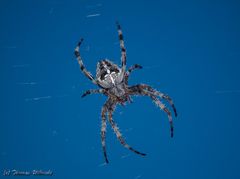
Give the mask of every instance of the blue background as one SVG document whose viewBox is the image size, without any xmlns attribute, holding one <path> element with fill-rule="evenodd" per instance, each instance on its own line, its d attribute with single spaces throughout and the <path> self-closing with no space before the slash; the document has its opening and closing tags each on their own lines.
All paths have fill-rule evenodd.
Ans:
<svg viewBox="0 0 240 179">
<path fill-rule="evenodd" d="M 240 71 L 240 10 L 239 1 L 230 0 L 220 1 L 207 0 L 134 1 L 87 1 L 51 0 L 47 1 L 15 0 L 0 0 L 0 78 L 1 82 L 0 119 L 0 177 L 5 178 L 2 174 L 5 169 L 15 169 L 29 172 L 34 169 L 52 170 L 54 174 L 52 178 L 109 178 L 119 179 L 160 178 L 165 179 L 182 178 L 186 179 L 199 178 L 223 179 L 230 178 L 240 178 L 239 168 L 240 156 L 240 126 L 239 113 L 240 85 L 239 81 Z M 167 116 L 161 111 L 147 97 L 135 97 L 133 103 L 124 107 L 119 106 L 116 110 L 114 117 L 128 143 L 140 151 L 148 153 L 146 157 L 136 155 L 121 146 L 109 126 L 107 132 L 107 148 L 110 164 L 105 166 L 100 141 L 100 111 L 106 97 L 99 95 L 92 95 L 81 100 L 80 95 L 87 89 L 97 88 L 81 73 L 73 52 L 76 44 L 81 37 L 85 38 L 81 51 L 86 66 L 94 75 L 97 61 L 103 58 L 108 58 L 120 65 L 120 51 L 115 23 L 117 19 L 120 23 L 123 30 L 127 52 L 127 66 L 137 63 L 142 65 L 144 69 L 133 72 L 130 78 L 130 84 L 146 83 L 163 92 L 167 93 L 173 98 L 179 114 L 178 119 L 174 118 L 175 130 L 174 139 L 170 138 Z"/>
</svg>

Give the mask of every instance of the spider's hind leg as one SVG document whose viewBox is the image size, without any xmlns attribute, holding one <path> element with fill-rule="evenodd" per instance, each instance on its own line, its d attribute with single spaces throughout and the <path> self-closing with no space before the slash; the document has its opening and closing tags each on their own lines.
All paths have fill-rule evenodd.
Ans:
<svg viewBox="0 0 240 179">
<path fill-rule="evenodd" d="M 105 141 L 106 137 L 106 129 L 107 125 L 106 123 L 106 119 L 107 105 L 105 104 L 102 109 L 101 116 L 102 120 L 101 125 L 101 142 L 103 150 L 103 152 L 106 163 L 109 163 L 107 156 L 106 147 L 106 139 Z"/>
<path fill-rule="evenodd" d="M 142 89 L 147 90 L 147 91 L 156 96 L 160 96 L 159 97 L 166 100 L 171 106 L 174 112 L 176 118 L 177 116 L 177 111 L 172 99 L 170 98 L 171 97 L 161 92 L 154 89 L 150 86 L 145 84 L 139 84 L 141 85 L 137 85 Z"/>
<path fill-rule="evenodd" d="M 175 115 L 176 118 L 178 114 L 177 115 L 177 111 L 172 99 L 167 95 L 165 94 L 163 94 L 162 98 L 168 101 L 169 103 L 172 107 Z M 160 91 L 159 93 L 161 93 Z"/>
<path fill-rule="evenodd" d="M 140 95 L 149 96 L 158 107 L 165 112 L 168 116 L 169 123 L 170 125 L 170 129 L 171 137 L 173 137 L 173 132 L 174 130 L 172 117 L 171 113 L 167 107 L 157 98 L 157 95 L 153 94 L 153 91 L 151 90 L 157 91 L 155 90 L 149 86 L 148 85 L 140 84 L 141 85 L 136 85 L 129 88 L 131 96 L 132 95 Z M 148 88 L 151 89 L 149 92 Z"/>
<path fill-rule="evenodd" d="M 170 132 L 172 138 L 174 133 L 173 132 L 174 130 L 172 117 L 171 113 L 168 108 L 166 108 L 164 104 L 158 99 L 157 98 L 157 97 L 150 95 L 151 98 L 157 106 L 165 112 L 168 116 L 170 127 Z"/>
<path fill-rule="evenodd" d="M 118 126 L 117 128 L 117 124 L 114 121 L 112 117 L 113 109 L 112 107 L 110 110 L 109 108 L 108 114 L 108 118 L 111 125 L 114 131 L 114 132 L 116 135 L 121 144 L 126 148 L 137 154 L 144 156 L 146 156 L 146 154 L 144 153 L 142 153 L 134 149 L 126 143 L 120 132 Z"/>
<path fill-rule="evenodd" d="M 162 98 L 166 100 L 171 106 L 174 112 L 176 118 L 177 116 L 177 111 L 172 99 L 167 95 L 163 93 L 156 90 L 149 86 L 147 86 L 148 91 L 152 92 L 153 94 Z"/>
</svg>

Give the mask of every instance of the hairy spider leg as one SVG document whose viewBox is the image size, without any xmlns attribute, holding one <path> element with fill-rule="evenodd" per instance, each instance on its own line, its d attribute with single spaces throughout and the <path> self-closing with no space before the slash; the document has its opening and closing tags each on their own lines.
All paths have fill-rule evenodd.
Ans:
<svg viewBox="0 0 240 179">
<path fill-rule="evenodd" d="M 158 107 L 165 112 L 168 116 L 168 118 L 170 126 L 171 137 L 173 137 L 173 132 L 174 130 L 172 117 L 171 113 L 167 107 L 158 99 L 156 95 L 153 95 L 150 91 L 146 91 L 144 87 L 144 85 L 140 84 L 141 85 L 136 85 L 129 88 L 130 90 L 130 95 L 142 95 L 149 96 Z"/>
<path fill-rule="evenodd" d="M 106 163 L 109 163 L 107 156 L 106 147 L 106 129 L 107 125 L 106 120 L 107 104 L 109 102 L 106 102 L 102 108 L 101 115 L 102 120 L 101 125 L 101 142 L 104 156 Z"/>
<path fill-rule="evenodd" d="M 175 117 L 177 117 L 177 110 L 174 104 L 172 98 L 171 100 L 170 96 L 167 95 L 158 91 L 154 91 L 156 92 L 157 95 L 158 93 L 158 96 L 162 96 L 162 98 L 168 101 L 171 106 L 172 106 Z"/>
<path fill-rule="evenodd" d="M 155 96 L 151 95 L 150 96 L 156 105 L 165 112 L 168 116 L 170 127 L 171 138 L 172 137 L 173 137 L 174 132 L 173 134 L 173 132 L 174 130 L 172 117 L 171 113 L 168 108 L 164 107 L 166 106 Z"/>
<path fill-rule="evenodd" d="M 134 64 L 136 65 L 133 65 L 129 68 L 125 74 L 125 82 L 128 83 L 128 79 L 131 72 L 136 69 L 142 69 L 142 66 L 138 64 Z"/>
<path fill-rule="evenodd" d="M 83 38 L 81 38 L 80 42 L 78 44 L 75 49 L 75 55 L 77 59 L 80 66 L 80 68 L 86 77 L 90 79 L 94 84 L 97 84 L 96 80 L 94 78 L 90 72 L 86 70 L 86 69 L 83 63 L 82 59 L 80 55 L 80 46 L 83 40 Z"/>
<path fill-rule="evenodd" d="M 123 36 L 120 24 L 117 22 L 116 23 L 118 31 L 119 41 L 120 41 L 121 57 L 121 66 L 122 64 L 121 71 L 123 78 L 126 71 L 126 50 L 124 44 Z"/>
<path fill-rule="evenodd" d="M 157 91 L 153 89 L 153 94 L 159 96 L 168 101 L 168 102 L 171 106 L 173 109 L 175 116 L 176 118 L 178 114 L 177 115 L 177 111 L 172 99 L 167 95 L 158 91 Z"/>
<path fill-rule="evenodd" d="M 111 125 L 113 130 L 117 137 L 117 138 L 124 147 L 137 154 L 144 156 L 146 156 L 146 154 L 144 153 L 142 153 L 134 149 L 126 143 L 123 137 L 122 138 L 122 134 L 121 134 L 117 125 L 114 121 L 112 117 L 114 109 L 114 106 L 113 106 L 109 109 L 107 110 L 109 110 L 108 113 L 108 119 Z"/>
<path fill-rule="evenodd" d="M 129 75 L 133 70 L 138 69 L 142 69 L 143 67 L 142 66 L 138 64 L 135 64 L 130 67 L 129 68 L 127 72 Z"/>
<path fill-rule="evenodd" d="M 176 118 L 177 116 L 177 111 L 172 99 L 167 95 L 161 92 L 154 89 L 150 86 L 145 84 L 139 84 L 138 86 L 149 91 L 150 92 L 154 95 L 159 96 L 161 98 L 165 99 L 171 106 L 174 112 Z"/>
<path fill-rule="evenodd" d="M 98 93 L 103 94 L 104 94 L 105 90 L 103 89 L 92 89 L 85 91 L 81 97 L 83 98 L 84 97 L 91 94 L 100 94 Z"/>
</svg>

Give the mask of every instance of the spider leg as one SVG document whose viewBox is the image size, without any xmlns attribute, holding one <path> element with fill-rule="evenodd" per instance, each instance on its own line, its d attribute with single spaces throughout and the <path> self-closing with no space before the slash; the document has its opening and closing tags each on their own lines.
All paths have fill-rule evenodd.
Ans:
<svg viewBox="0 0 240 179">
<path fill-rule="evenodd" d="M 174 130 L 172 117 L 171 113 L 167 107 L 158 99 L 156 95 L 155 95 L 150 91 L 145 90 L 145 89 L 144 85 L 135 85 L 137 86 L 133 86 L 129 88 L 130 90 L 130 94 L 133 95 L 142 95 L 149 96 L 158 107 L 165 112 L 168 116 L 168 118 L 170 126 L 171 137 L 173 137 L 173 132 Z"/>
<path fill-rule="evenodd" d="M 91 90 L 87 90 L 86 93 L 85 91 L 81 97 L 83 98 L 84 97 L 91 94 L 95 94 L 99 93 L 104 94 L 105 90 L 103 89 L 89 89 Z"/>
<path fill-rule="evenodd" d="M 107 105 L 108 101 L 107 101 L 102 108 L 101 115 L 102 120 L 101 125 L 101 142 L 104 156 L 106 163 L 109 163 L 107 156 L 106 147 L 106 140 L 105 142 L 106 136 L 106 128 L 107 126 L 106 119 Z"/>
<path fill-rule="evenodd" d="M 117 22 L 116 23 L 118 31 L 119 41 L 120 41 L 121 57 L 121 66 L 122 64 L 121 70 L 122 76 L 123 78 L 126 71 L 126 50 L 124 44 L 123 36 L 120 24 Z"/>
<path fill-rule="evenodd" d="M 156 96 L 160 96 L 159 97 L 166 100 L 171 106 L 174 112 L 176 118 L 177 116 L 177 111 L 172 99 L 167 95 L 154 89 L 150 86 L 145 84 L 139 84 L 141 85 L 136 85 L 143 89 L 145 89 L 151 93 Z"/>
<path fill-rule="evenodd" d="M 112 117 L 113 114 L 112 114 L 114 110 L 114 106 L 111 107 L 107 110 L 109 110 L 108 113 L 108 119 L 112 127 L 112 128 L 121 144 L 126 148 L 137 154 L 144 156 L 147 154 L 145 154 L 140 152 L 134 149 L 126 143 L 120 132 L 118 127 L 117 126 L 117 125 L 114 121 Z"/>
<path fill-rule="evenodd" d="M 173 132 L 174 130 L 172 117 L 171 113 L 168 108 L 164 107 L 166 106 L 155 96 L 151 95 L 150 96 L 156 105 L 165 112 L 168 116 L 170 127 L 171 137 L 173 137 Z"/>
<path fill-rule="evenodd" d="M 133 70 L 138 69 L 142 69 L 143 67 L 142 66 L 138 64 L 135 64 L 129 68 L 127 72 L 127 73 L 131 73 Z"/>
<path fill-rule="evenodd" d="M 154 93 L 159 96 L 162 96 L 163 99 L 167 100 L 170 105 L 172 106 L 175 116 L 176 118 L 178 114 L 177 115 L 177 111 L 172 99 L 167 95 L 158 91 L 154 90 L 156 91 Z"/>
<path fill-rule="evenodd" d="M 127 70 L 127 72 L 125 74 L 125 81 L 128 82 L 128 79 L 131 72 L 136 69 L 142 69 L 142 67 L 143 66 L 136 64 L 132 66 Z"/>
<path fill-rule="evenodd" d="M 97 84 L 96 80 L 94 78 L 90 72 L 86 70 L 86 69 L 83 63 L 82 58 L 81 59 L 79 48 L 80 50 L 80 46 L 83 40 L 83 37 L 78 44 L 75 49 L 75 55 L 77 59 L 80 66 L 80 68 L 86 77 L 90 79 L 94 84 Z"/>
</svg>

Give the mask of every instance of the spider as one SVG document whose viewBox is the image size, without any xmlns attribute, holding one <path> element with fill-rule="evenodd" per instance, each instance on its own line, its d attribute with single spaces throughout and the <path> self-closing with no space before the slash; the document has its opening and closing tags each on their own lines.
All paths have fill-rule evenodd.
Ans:
<svg viewBox="0 0 240 179">
<path fill-rule="evenodd" d="M 172 116 L 170 111 L 158 98 L 158 97 L 165 100 L 170 104 L 173 109 L 175 115 L 177 118 L 177 112 L 172 100 L 169 96 L 154 89 L 150 86 L 145 84 L 139 84 L 131 86 L 128 85 L 128 80 L 129 76 L 133 70 L 142 68 L 143 67 L 137 64 L 131 66 L 127 71 L 126 66 L 126 49 L 125 49 L 122 31 L 119 22 L 116 23 L 120 43 L 121 57 L 121 67 L 120 67 L 107 59 L 102 60 L 97 63 L 96 76 L 95 79 L 90 72 L 86 70 L 79 52 L 80 46 L 82 44 L 83 38 L 79 42 L 75 49 L 75 55 L 80 66 L 80 68 L 84 75 L 92 81 L 96 85 L 100 88 L 98 89 L 91 89 L 86 91 L 82 96 L 83 97 L 92 94 L 105 94 L 108 98 L 102 108 L 101 113 L 101 143 L 106 164 L 109 163 L 106 150 L 106 145 L 105 141 L 107 124 L 106 115 L 108 115 L 108 120 L 113 130 L 121 144 L 126 148 L 133 152 L 142 156 L 147 155 L 136 150 L 126 143 L 117 125 L 113 119 L 113 113 L 115 108 L 117 104 L 123 105 L 127 102 L 132 102 L 131 95 L 137 95 L 146 96 L 150 97 L 155 104 L 162 110 L 167 114 L 170 125 L 170 129 L 171 137 L 173 137 L 173 123 Z"/>
</svg>

